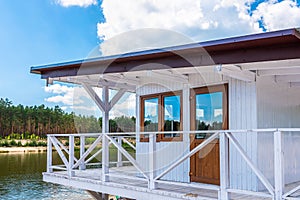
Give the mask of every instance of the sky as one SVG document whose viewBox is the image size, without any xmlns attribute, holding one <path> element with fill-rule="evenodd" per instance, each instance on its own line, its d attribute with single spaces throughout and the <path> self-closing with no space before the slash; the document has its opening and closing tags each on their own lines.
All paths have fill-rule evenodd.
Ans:
<svg viewBox="0 0 300 200">
<path fill-rule="evenodd" d="M 300 0 L 174 0 L 49 0 L 0 0 L 0 56 L 1 60 L 0 71 L 0 98 L 9 98 L 14 104 L 33 105 L 44 104 L 48 106 L 60 105 L 69 112 L 74 108 L 74 92 L 75 88 L 69 85 L 55 85 L 45 88 L 45 82 L 37 75 L 30 74 L 30 67 L 73 60 L 83 59 L 95 55 L 107 55 L 137 50 L 144 47 L 158 47 L 162 45 L 175 45 L 189 41 L 203 41 L 248 34 L 264 32 L 296 27 L 300 27 Z M 120 109 L 124 107 L 131 109 L 135 106 L 119 105 Z M 167 37 L 170 31 L 177 34 L 173 37 Z M 116 107 L 115 114 L 123 114 Z"/>
</svg>

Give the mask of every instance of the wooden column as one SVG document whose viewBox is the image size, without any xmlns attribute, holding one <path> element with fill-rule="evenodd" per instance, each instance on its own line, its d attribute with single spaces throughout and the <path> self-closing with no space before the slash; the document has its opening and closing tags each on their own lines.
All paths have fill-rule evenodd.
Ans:
<svg viewBox="0 0 300 200">
<path fill-rule="evenodd" d="M 150 178 L 148 188 L 151 190 L 156 189 L 157 185 L 154 180 L 154 179 L 156 176 L 156 160 L 155 156 L 156 152 L 156 134 L 149 134 L 149 180 Z"/>
<path fill-rule="evenodd" d="M 48 135 L 47 140 L 47 171 L 48 173 L 52 173 L 53 172 L 52 165 L 52 142 L 50 138 L 51 136 Z"/>
<path fill-rule="evenodd" d="M 74 176 L 75 174 L 75 173 L 72 168 L 73 168 L 74 162 L 74 137 L 75 136 L 71 135 L 69 137 L 69 160 L 68 173 L 70 177 Z"/>
<path fill-rule="evenodd" d="M 82 157 L 85 152 L 85 137 L 86 136 L 82 135 L 80 137 L 80 158 Z M 86 169 L 85 160 L 84 160 L 80 163 L 79 168 L 80 170 L 84 170 Z"/>
<path fill-rule="evenodd" d="M 185 151 L 187 152 L 190 151 L 190 133 L 189 135 L 190 129 L 190 112 L 191 114 L 190 107 L 190 88 L 188 84 L 184 84 L 182 94 L 182 114 L 183 132 L 184 132 L 183 137 L 183 142 L 185 147 Z M 189 182 L 190 180 L 190 174 L 189 176 L 190 170 L 190 159 L 186 159 L 188 160 L 183 163 L 184 167 L 185 165 L 184 169 L 185 169 L 184 173 L 184 177 L 186 177 L 186 179 L 185 181 Z"/>
<path fill-rule="evenodd" d="M 229 198 L 229 196 L 227 190 L 229 186 L 229 154 L 228 156 L 229 148 L 229 142 L 224 132 L 220 133 L 220 143 L 219 141 L 220 147 L 220 188 L 219 199 L 222 200 L 228 200 Z"/>
<path fill-rule="evenodd" d="M 118 148 L 117 157 L 117 167 L 119 167 L 123 166 L 122 158 L 122 154 L 120 150 Z M 119 140 L 117 141 L 120 146 L 122 146 L 122 138 L 120 135 L 117 139 Z"/>
<path fill-rule="evenodd" d="M 275 188 L 275 192 L 274 199 L 277 200 L 282 200 L 283 191 L 284 187 L 284 161 L 283 142 L 283 136 L 282 132 L 278 131 L 277 131 L 275 132 L 274 133 L 274 172 Z"/>
<path fill-rule="evenodd" d="M 102 100 L 104 104 L 104 112 L 102 112 L 102 132 L 104 135 L 103 134 L 102 141 L 102 181 L 105 182 L 109 181 L 109 178 L 106 174 L 110 173 L 109 172 L 109 143 L 108 139 L 105 135 L 105 133 L 108 133 L 109 131 L 109 108 L 108 110 L 109 102 L 109 91 L 107 86 L 104 86 L 102 89 Z"/>
</svg>

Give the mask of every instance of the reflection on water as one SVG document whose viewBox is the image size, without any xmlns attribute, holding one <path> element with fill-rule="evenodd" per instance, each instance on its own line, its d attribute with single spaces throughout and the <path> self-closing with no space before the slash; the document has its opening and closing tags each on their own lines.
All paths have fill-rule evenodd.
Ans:
<svg viewBox="0 0 300 200">
<path fill-rule="evenodd" d="M 0 153 L 0 199 L 3 200 L 47 200 L 74 200 L 72 199 L 89 200 L 93 199 L 84 191 L 72 188 L 68 188 L 58 185 L 46 183 L 42 181 L 42 174 L 46 169 L 46 153 L 28 153 L 12 154 Z"/>
</svg>

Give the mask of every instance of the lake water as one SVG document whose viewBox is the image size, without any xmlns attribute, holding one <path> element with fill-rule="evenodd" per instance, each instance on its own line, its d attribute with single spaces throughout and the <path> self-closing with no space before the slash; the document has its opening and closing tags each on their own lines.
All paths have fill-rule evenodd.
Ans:
<svg viewBox="0 0 300 200">
<path fill-rule="evenodd" d="M 46 159 L 47 161 L 46 153 L 28 153 L 12 154 L 0 153 L 0 199 L 3 200 L 71 200 L 77 199 L 84 200 L 91 200 L 92 198 L 84 191 L 72 188 L 68 188 L 58 185 L 46 183 L 42 181 L 42 174 L 46 169 Z M 53 159 L 55 160 L 55 156 Z"/>
</svg>

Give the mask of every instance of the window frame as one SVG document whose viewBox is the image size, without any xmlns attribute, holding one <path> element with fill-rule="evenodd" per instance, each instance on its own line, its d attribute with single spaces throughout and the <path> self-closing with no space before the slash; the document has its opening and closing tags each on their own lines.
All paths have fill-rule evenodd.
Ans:
<svg viewBox="0 0 300 200">
<path fill-rule="evenodd" d="M 193 88 L 190 89 L 190 100 L 191 98 L 190 107 L 190 126 L 191 130 L 196 130 L 196 119 L 195 121 L 196 113 L 196 95 L 201 94 L 206 94 L 218 92 L 222 92 L 223 102 L 223 119 L 222 130 L 228 130 L 229 113 L 228 110 L 229 107 L 228 102 L 228 83 L 223 83 L 225 84 L 220 84 L 216 85 Z"/>
<path fill-rule="evenodd" d="M 180 128 L 179 132 L 183 130 L 183 126 L 182 119 L 183 121 L 182 114 L 182 91 L 176 91 L 174 92 L 168 92 L 153 94 L 148 95 L 140 96 L 140 133 L 144 132 L 144 120 L 145 118 L 144 113 L 145 115 L 144 110 L 145 100 L 150 99 L 157 98 L 158 100 L 158 131 L 156 132 L 164 132 L 164 114 L 165 110 L 164 103 L 164 99 L 165 97 L 174 96 L 179 96 L 180 102 Z M 181 135 L 177 137 L 165 137 L 163 133 L 156 135 L 156 141 L 159 142 L 183 141 L 183 134 L 179 134 Z M 149 138 L 144 135 L 145 134 L 140 134 L 140 142 L 149 142 Z"/>
</svg>

